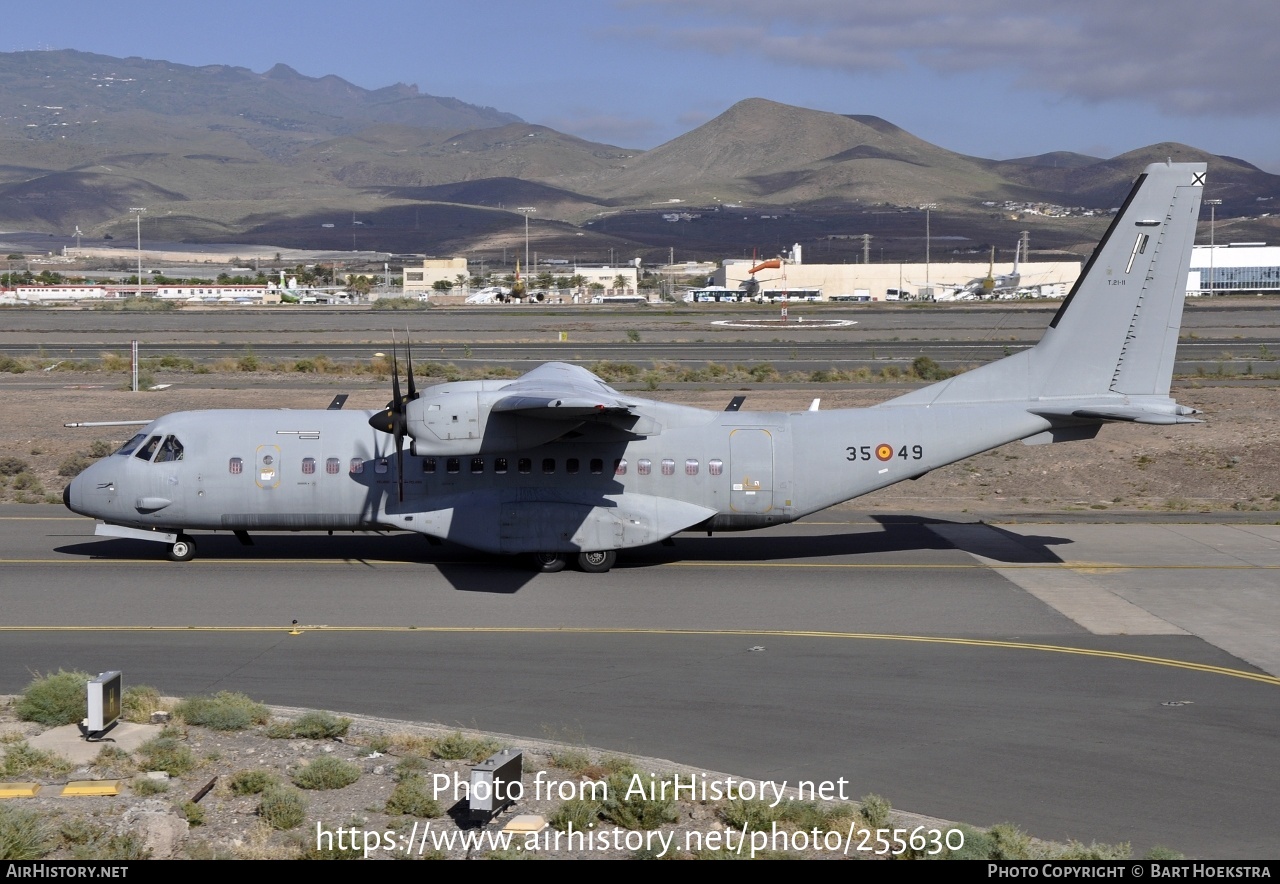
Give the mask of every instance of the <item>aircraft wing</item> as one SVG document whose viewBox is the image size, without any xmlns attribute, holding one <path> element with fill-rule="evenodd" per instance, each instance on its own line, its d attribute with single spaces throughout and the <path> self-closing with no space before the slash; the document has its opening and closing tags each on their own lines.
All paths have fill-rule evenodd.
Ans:
<svg viewBox="0 0 1280 884">
<path fill-rule="evenodd" d="M 609 401 L 599 397 L 584 397 L 571 394 L 549 393 L 540 395 L 512 395 L 499 400 L 492 407 L 493 412 L 511 413 L 529 417 L 552 419 L 573 419 L 578 420 L 596 416 L 632 414 L 630 407 L 615 400 Z"/>
<path fill-rule="evenodd" d="M 636 403 L 624 401 L 619 393 L 590 372 L 580 367 L 561 363 L 546 363 L 503 388 L 504 396 L 492 404 L 491 411 L 545 419 L 580 420 L 593 417 L 631 415 Z"/>
</svg>

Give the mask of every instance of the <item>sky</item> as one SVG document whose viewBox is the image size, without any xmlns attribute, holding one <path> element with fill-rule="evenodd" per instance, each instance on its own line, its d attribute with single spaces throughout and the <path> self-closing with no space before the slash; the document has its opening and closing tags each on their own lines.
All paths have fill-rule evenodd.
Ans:
<svg viewBox="0 0 1280 884">
<path fill-rule="evenodd" d="M 756 97 L 836 113 L 877 115 L 944 149 L 1001 160 L 1063 149 L 1105 158 L 1156 142 L 1173 141 L 1240 158 L 1280 174 L 1280 39 L 1280 4 L 1270 0 L 1130 0 L 1054 0 L 873 0 L 563 0 L 556 2 L 393 0 L 281 2 L 277 0 L 223 0 L 213 3 L 136 0 L 126 4 L 65 0 L 53 7 L 19 3 L 6 10 L 0 50 L 74 49 L 122 57 L 134 55 L 192 65 L 229 64 L 263 72 L 280 61 L 308 76 L 335 74 L 365 89 L 410 82 L 426 93 L 493 107 L 582 138 L 635 148 L 652 148 L 708 121 L 742 99 Z"/>
</svg>

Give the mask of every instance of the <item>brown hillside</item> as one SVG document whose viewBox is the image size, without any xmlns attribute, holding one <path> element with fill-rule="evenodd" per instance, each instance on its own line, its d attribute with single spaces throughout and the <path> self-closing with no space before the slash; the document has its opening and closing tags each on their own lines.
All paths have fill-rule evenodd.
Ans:
<svg viewBox="0 0 1280 884">
<path fill-rule="evenodd" d="M 760 98 L 741 101 L 717 118 L 630 161 L 625 169 L 600 182 L 599 191 L 614 197 L 628 196 L 633 201 L 717 196 L 722 200 L 817 199 L 830 189 L 823 178 L 834 169 L 841 186 L 858 175 L 849 171 L 864 162 L 884 161 L 907 177 L 929 167 L 965 165 L 964 159 L 874 117 L 841 115 L 785 105 Z M 850 174 L 840 176 L 841 167 Z"/>
</svg>

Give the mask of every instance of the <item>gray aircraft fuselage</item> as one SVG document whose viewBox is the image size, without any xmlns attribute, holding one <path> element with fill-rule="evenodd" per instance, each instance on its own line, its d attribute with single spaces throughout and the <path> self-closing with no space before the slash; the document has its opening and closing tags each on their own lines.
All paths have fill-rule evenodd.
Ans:
<svg viewBox="0 0 1280 884">
<path fill-rule="evenodd" d="M 1103 422 L 1186 423 L 1195 412 L 1168 397 L 1187 274 L 1205 174 L 1203 164 L 1158 164 L 1147 167 L 1037 347 L 868 408 L 782 412 L 712 411 L 641 399 L 613 389 L 582 367 L 550 362 L 514 380 L 471 381 L 437 385 L 401 397 L 398 378 L 385 412 L 265 410 L 200 411 L 171 414 L 152 422 L 120 452 L 93 465 L 73 480 L 64 496 L 69 509 L 99 519 L 98 533 L 176 543 L 170 557 L 190 557 L 188 530 L 409 530 L 492 553 L 598 556 L 579 564 L 606 570 L 614 551 L 658 542 L 684 530 L 740 530 L 784 523 L 1014 440 L 1038 444 L 1092 438 Z"/>
<path fill-rule="evenodd" d="M 1004 437 L 991 434 L 989 415 L 949 412 L 945 434 L 936 429 L 941 414 L 888 408 L 785 413 L 718 412 L 636 399 L 637 410 L 661 424 L 660 432 L 634 440 L 610 429 L 521 450 L 488 454 L 405 457 L 404 501 L 399 500 L 391 438 L 368 427 L 373 412 L 313 410 L 241 410 L 175 413 L 156 420 L 140 436 L 178 439 L 184 448 L 182 460 L 152 461 L 137 457 L 138 449 L 106 458 L 77 478 L 67 496 L 70 507 L 110 523 L 146 529 L 233 530 L 395 529 L 420 531 L 486 551 L 501 553 L 631 547 L 653 543 L 694 526 L 718 530 L 746 529 L 787 522 L 1001 443 Z M 1046 420 L 1025 414 L 1023 435 L 1049 426 Z M 565 521 L 581 520 L 567 538 Z"/>
</svg>

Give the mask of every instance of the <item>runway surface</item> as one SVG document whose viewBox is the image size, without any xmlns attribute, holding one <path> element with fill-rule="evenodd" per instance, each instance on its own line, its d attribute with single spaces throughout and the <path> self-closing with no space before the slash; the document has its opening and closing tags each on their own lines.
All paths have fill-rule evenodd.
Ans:
<svg viewBox="0 0 1280 884">
<path fill-rule="evenodd" d="M 1275 759 L 1280 704 L 1280 526 L 1256 524 L 1058 524 L 990 526 L 951 518 L 866 518 L 837 511 L 809 521 L 753 534 L 679 537 L 675 545 L 627 552 L 609 575 L 533 575 L 508 563 L 404 535 L 264 535 L 247 548 L 228 536 L 197 535 L 201 557 L 183 566 L 162 561 L 160 545 L 92 538 L 92 523 L 57 507 L 0 507 L 0 692 L 18 692 L 36 670 L 122 668 L 129 683 L 149 683 L 171 693 L 240 689 L 264 701 L 450 724 L 629 751 L 756 779 L 848 781 L 851 796 L 880 792 L 902 809 L 983 825 L 1009 820 L 1042 838 L 1132 842 L 1137 855 L 1159 843 L 1196 857 L 1273 858 L 1280 854 L 1274 796 L 1280 775 Z"/>
<path fill-rule="evenodd" d="M 71 362 L 99 357 L 102 352 L 127 353 L 131 340 L 139 340 L 142 357 L 175 356 L 205 364 L 252 353 L 260 359 L 289 362 L 320 357 L 343 362 L 364 362 L 390 347 L 392 333 L 411 336 L 418 359 L 451 363 L 463 369 L 499 368 L 526 371 L 545 361 L 662 363 L 694 368 L 714 363 L 755 365 L 769 363 L 784 371 L 902 367 L 924 354 L 950 370 L 986 363 L 1034 345 L 1052 317 L 1057 304 L 1019 304 L 914 306 L 799 304 L 791 307 L 791 322 L 778 324 L 778 308 L 743 305 L 614 308 L 561 306 L 457 308 L 391 313 L 359 308 L 327 309 L 291 308 L 133 313 L 92 310 L 10 310 L 0 334 L 0 356 Z M 1182 374 L 1231 372 L 1264 375 L 1280 371 L 1280 326 L 1267 301 L 1229 300 L 1192 302 L 1186 310 L 1175 371 Z M 832 328 L 826 322 L 853 323 Z"/>
</svg>

